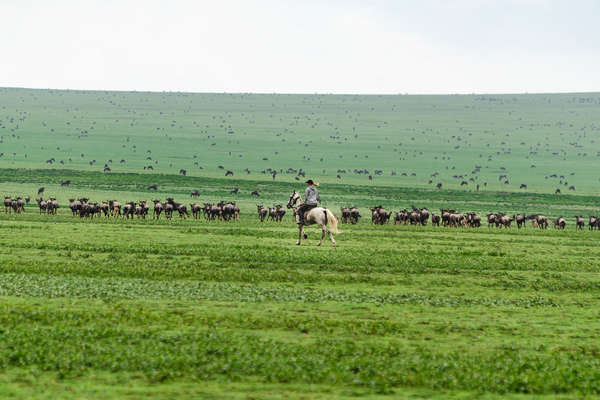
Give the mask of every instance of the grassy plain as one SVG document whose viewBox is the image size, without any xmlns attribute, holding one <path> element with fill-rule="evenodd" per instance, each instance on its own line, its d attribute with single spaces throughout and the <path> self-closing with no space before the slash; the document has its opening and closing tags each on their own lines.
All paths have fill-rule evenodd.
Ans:
<svg viewBox="0 0 600 400">
<path fill-rule="evenodd" d="M 40 215 L 33 203 L 20 215 L 0 213 L 0 398 L 211 398 L 215 399 L 446 398 L 592 398 L 600 395 L 600 307 L 600 231 L 574 230 L 574 215 L 600 215 L 595 168 L 600 97 L 594 94 L 475 96 L 339 96 L 88 92 L 0 89 L 0 195 L 35 195 L 44 186 L 44 198 L 55 196 L 62 206 L 57 216 Z M 319 233 L 313 228 L 303 246 L 295 246 L 296 229 L 288 214 L 282 224 L 257 221 L 255 204 L 285 204 L 291 191 L 303 186 L 287 168 L 301 168 L 320 181 L 323 204 L 338 214 L 340 205 L 359 206 L 364 218 L 357 226 L 342 225 L 337 248 L 315 246 Z M 394 211 L 412 206 L 479 212 L 534 213 L 567 217 L 567 230 L 468 229 L 370 225 L 367 209 L 378 203 Z M 136 201 L 170 197 L 185 203 L 236 200 L 242 211 L 241 221 L 233 223 L 184 220 L 82 219 L 69 215 L 67 199 Z M 364 168 L 384 171 L 371 180 L 350 171 Z M 285 170 L 274 180 L 259 171 L 269 167 Z M 434 171 L 445 189 L 437 190 L 427 183 Z M 188 197 L 195 188 L 202 194 L 198 200 Z M 177 175 L 180 168 L 188 169 L 188 176 Z M 232 170 L 235 176 L 224 178 L 224 170 Z M 506 173 L 509 185 L 497 178 Z M 339 168 L 349 172 L 335 178 Z M 101 172 L 106 162 L 113 171 Z M 228 194 L 236 186 L 240 194 Z"/>
<path fill-rule="evenodd" d="M 248 192 L 259 186 L 264 202 L 284 202 L 294 183 L 239 181 L 242 219 L 235 223 L 182 220 L 79 219 L 62 207 L 57 216 L 39 215 L 32 205 L 23 215 L 0 214 L 0 367 L 5 397 L 140 398 L 333 398 L 362 397 L 451 398 L 547 396 L 574 398 L 600 394 L 600 363 L 598 341 L 599 231 L 576 232 L 571 224 L 566 231 L 467 229 L 400 226 L 373 226 L 366 220 L 355 226 L 343 225 L 338 248 L 314 246 L 319 233 L 311 228 L 305 246 L 295 246 L 295 227 L 289 217 L 282 223 L 260 223 L 254 215 L 255 201 Z M 105 174 L 93 172 L 3 170 L 2 188 L 27 195 L 45 182 L 46 190 L 62 200 L 86 193 L 96 200 L 105 198 L 136 199 L 173 195 L 182 200 L 194 188 L 202 189 L 202 200 L 228 198 L 229 181 L 223 179 L 156 175 Z M 330 207 L 352 202 L 364 207 L 378 198 L 394 209 L 413 203 L 479 210 L 522 208 L 576 214 L 596 211 L 594 197 L 485 192 L 474 195 L 465 192 L 366 186 L 331 185 L 323 193 Z M 159 184 L 159 194 L 144 189 L 150 181 Z M 56 184 L 62 177 L 74 181 L 67 189 Z"/>
<path fill-rule="evenodd" d="M 294 183 L 295 174 L 285 174 L 287 168 L 304 169 L 308 175 L 322 182 L 381 186 L 430 187 L 429 180 L 453 189 L 474 191 L 476 183 L 490 190 L 519 191 L 520 184 L 528 184 L 528 192 L 553 193 L 557 187 L 564 192 L 574 185 L 577 193 L 598 194 L 597 143 L 600 139 L 600 93 L 531 95 L 379 96 L 216 94 L 34 90 L 2 88 L 0 94 L 0 168 L 60 168 L 101 171 L 106 163 L 115 172 L 149 172 L 143 168 L 152 165 L 154 172 L 173 174 L 183 168 L 192 176 L 223 177 L 226 170 L 234 171 L 234 177 L 255 180 L 272 179 L 260 172 L 270 167 L 281 172 L 276 179 Z M 368 174 L 353 174 L 354 169 L 367 169 L 374 180 L 368 181 Z M 45 163 L 54 157 L 54 164 Z"/>
</svg>

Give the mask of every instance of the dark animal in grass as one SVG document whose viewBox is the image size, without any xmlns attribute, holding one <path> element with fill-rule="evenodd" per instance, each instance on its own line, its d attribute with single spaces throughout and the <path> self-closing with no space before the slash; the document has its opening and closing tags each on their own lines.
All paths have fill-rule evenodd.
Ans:
<svg viewBox="0 0 600 400">
<path fill-rule="evenodd" d="M 518 229 L 527 227 L 526 226 L 526 219 L 527 219 L 526 215 L 522 214 L 517 214 L 513 216 L 513 219 L 517 224 Z"/>
<path fill-rule="evenodd" d="M 238 194 L 239 190 L 239 188 L 235 188 L 231 190 L 230 193 L 231 194 Z"/>
<path fill-rule="evenodd" d="M 156 191 L 158 188 L 156 184 L 154 184 L 149 186 L 148 185 L 147 190 L 152 190 Z"/>
<path fill-rule="evenodd" d="M 348 222 L 350 218 L 350 209 L 347 207 L 342 207 L 340 208 L 341 214 L 341 223 L 343 224 L 348 223 Z"/>
<path fill-rule="evenodd" d="M 580 229 L 580 230 L 584 229 L 585 225 L 585 221 L 583 217 L 581 216 L 575 216 L 576 220 L 576 229 Z"/>
<path fill-rule="evenodd" d="M 595 216 L 591 216 L 590 215 L 588 224 L 589 230 L 599 229 L 600 227 L 600 219 L 599 219 Z"/>
<path fill-rule="evenodd" d="M 560 216 L 555 220 L 554 227 L 556 229 L 564 229 L 566 225 L 566 223 L 565 219 L 561 216 Z"/>
<path fill-rule="evenodd" d="M 197 190 L 195 190 L 191 192 L 190 196 L 193 197 L 198 197 L 200 196 L 200 192 Z"/>
<path fill-rule="evenodd" d="M 259 197 L 260 195 L 258 191 L 256 190 L 254 191 L 252 191 L 251 194 L 253 196 Z"/>
<path fill-rule="evenodd" d="M 257 211 L 259 218 L 260 221 L 263 222 L 267 216 L 269 210 L 262 205 L 257 205 Z"/>
<path fill-rule="evenodd" d="M 45 189 L 44 187 L 40 187 L 38 190 L 37 194 L 39 195 L 43 193 Z"/>
<path fill-rule="evenodd" d="M 185 169 L 180 169 L 179 171 L 179 175 L 180 174 L 184 176 L 186 176 L 187 172 Z"/>
<path fill-rule="evenodd" d="M 159 201 L 161 200 L 152 200 L 154 205 L 153 210 L 153 219 L 159 219 L 162 212 L 164 208 L 163 204 Z"/>
<path fill-rule="evenodd" d="M 173 198 L 167 198 L 167 204 L 169 204 L 173 206 L 173 210 L 178 212 L 180 218 L 185 218 L 189 215 L 187 211 L 187 207 L 181 203 L 175 202 Z"/>
<path fill-rule="evenodd" d="M 190 203 L 190 210 L 194 219 L 197 219 L 202 211 L 202 205 L 195 203 Z"/>
<path fill-rule="evenodd" d="M 4 200 L 5 213 L 10 213 L 12 209 L 12 201 L 11 197 L 5 195 Z"/>
<path fill-rule="evenodd" d="M 64 180 L 62 181 L 61 182 L 61 186 L 68 186 L 72 183 L 71 182 L 70 180 Z"/>
</svg>

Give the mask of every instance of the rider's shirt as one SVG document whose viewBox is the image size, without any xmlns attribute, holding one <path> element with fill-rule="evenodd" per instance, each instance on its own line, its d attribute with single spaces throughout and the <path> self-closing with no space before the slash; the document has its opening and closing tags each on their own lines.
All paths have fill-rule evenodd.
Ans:
<svg viewBox="0 0 600 400">
<path fill-rule="evenodd" d="M 308 186 L 305 191 L 305 204 L 310 205 L 317 205 L 317 204 L 319 200 L 319 195 L 317 190 L 315 186 Z"/>
</svg>

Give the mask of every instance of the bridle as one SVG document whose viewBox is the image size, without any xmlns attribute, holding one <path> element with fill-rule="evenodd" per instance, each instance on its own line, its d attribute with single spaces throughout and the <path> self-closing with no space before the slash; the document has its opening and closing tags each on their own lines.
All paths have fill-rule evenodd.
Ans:
<svg viewBox="0 0 600 400">
<path fill-rule="evenodd" d="M 294 191 L 290 197 L 286 207 L 289 209 L 295 209 L 298 202 L 299 201 L 301 201 L 301 198 L 299 194 L 295 191 Z"/>
</svg>

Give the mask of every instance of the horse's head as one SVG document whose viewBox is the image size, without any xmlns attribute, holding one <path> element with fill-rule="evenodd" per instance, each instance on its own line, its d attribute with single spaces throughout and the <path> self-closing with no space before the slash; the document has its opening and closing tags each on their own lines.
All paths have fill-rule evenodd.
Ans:
<svg viewBox="0 0 600 400">
<path fill-rule="evenodd" d="M 297 202 L 301 200 L 300 197 L 300 196 L 295 190 L 291 195 L 287 204 L 287 208 L 292 208 L 296 206 Z"/>
</svg>

